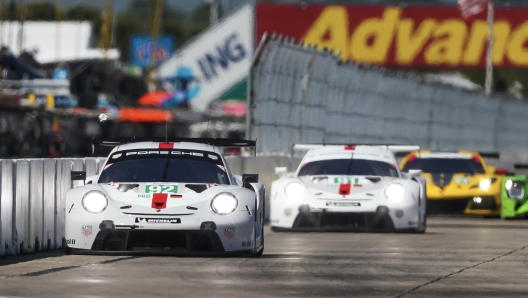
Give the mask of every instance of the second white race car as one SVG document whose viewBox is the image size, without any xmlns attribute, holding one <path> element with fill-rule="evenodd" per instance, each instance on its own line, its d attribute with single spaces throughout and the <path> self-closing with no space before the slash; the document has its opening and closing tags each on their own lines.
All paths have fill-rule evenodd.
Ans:
<svg viewBox="0 0 528 298">
<path fill-rule="evenodd" d="M 413 170 L 408 173 L 400 172 L 393 150 L 408 150 L 398 146 L 311 145 L 294 145 L 298 149 L 310 149 L 303 158 L 296 172 L 287 174 L 272 183 L 270 203 L 270 221 L 273 230 L 288 229 L 350 229 L 406 231 L 422 233 L 426 231 L 426 200 L 425 182 L 419 170 Z M 278 173 L 285 169 L 278 169 Z"/>
</svg>

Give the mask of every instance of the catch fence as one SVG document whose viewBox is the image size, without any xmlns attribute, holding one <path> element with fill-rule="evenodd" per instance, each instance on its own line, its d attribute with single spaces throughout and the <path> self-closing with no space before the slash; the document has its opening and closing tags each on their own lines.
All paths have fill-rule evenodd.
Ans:
<svg viewBox="0 0 528 298">
<path fill-rule="evenodd" d="M 256 52 L 250 73 L 246 138 L 257 139 L 257 152 L 264 154 L 290 155 L 293 143 L 384 143 L 420 145 L 423 149 L 446 150 L 466 150 L 496 151 L 518 157 L 528 151 L 528 136 L 522 132 L 528 125 L 528 104 L 503 94 L 486 97 L 483 91 L 470 91 L 443 84 L 426 82 L 420 77 L 376 67 L 342 62 L 329 50 L 318 51 L 314 47 L 302 45 L 290 39 L 275 36 L 270 38 L 264 37 Z"/>
</svg>

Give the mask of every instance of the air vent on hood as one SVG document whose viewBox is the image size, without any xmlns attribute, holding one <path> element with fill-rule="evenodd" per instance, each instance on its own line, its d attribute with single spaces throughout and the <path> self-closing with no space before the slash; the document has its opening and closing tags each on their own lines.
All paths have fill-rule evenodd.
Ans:
<svg viewBox="0 0 528 298">
<path fill-rule="evenodd" d="M 185 187 L 190 189 L 198 193 L 200 193 L 206 190 L 207 188 L 208 187 L 204 184 L 186 184 Z"/>
<path fill-rule="evenodd" d="M 370 181 L 375 183 L 381 181 L 381 178 L 379 177 L 364 177 Z"/>
<path fill-rule="evenodd" d="M 140 186 L 138 185 L 140 184 L 119 184 L 117 188 L 119 190 L 123 192 L 127 192 L 128 190 L 133 189 Z"/>
</svg>

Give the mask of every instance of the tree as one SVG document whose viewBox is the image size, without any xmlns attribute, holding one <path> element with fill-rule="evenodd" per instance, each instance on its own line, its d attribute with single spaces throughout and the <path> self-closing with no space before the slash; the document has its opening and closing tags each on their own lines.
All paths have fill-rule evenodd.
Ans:
<svg viewBox="0 0 528 298">
<path fill-rule="evenodd" d="M 6 10 L 6 14 L 5 18 L 6 20 L 13 21 L 18 20 L 16 0 L 10 0 Z"/>
<path fill-rule="evenodd" d="M 77 4 L 65 10 L 63 16 L 65 20 L 70 20 L 89 21 L 96 22 L 101 20 L 101 13 L 99 9 L 92 6 L 81 4 Z"/>
<path fill-rule="evenodd" d="M 44 2 L 35 2 L 26 5 L 26 20 L 39 21 L 56 21 L 56 11 L 54 3 Z"/>
</svg>

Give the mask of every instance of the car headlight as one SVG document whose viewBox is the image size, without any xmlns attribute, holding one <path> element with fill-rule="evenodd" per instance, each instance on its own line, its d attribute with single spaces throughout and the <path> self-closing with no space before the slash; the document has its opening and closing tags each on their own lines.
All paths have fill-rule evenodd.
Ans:
<svg viewBox="0 0 528 298">
<path fill-rule="evenodd" d="M 524 194 L 525 184 L 522 182 L 518 182 L 510 180 L 505 181 L 505 188 L 510 199 L 518 200 L 522 200 L 524 198 Z"/>
<path fill-rule="evenodd" d="M 485 180 L 480 181 L 479 185 L 482 190 L 485 191 L 489 190 L 489 189 L 491 185 L 491 181 L 489 179 L 485 179 Z"/>
<path fill-rule="evenodd" d="M 390 185 L 386 187 L 385 192 L 386 197 L 389 199 L 402 199 L 406 192 L 405 187 L 399 184 L 390 184 Z"/>
<path fill-rule="evenodd" d="M 305 188 L 301 183 L 295 182 L 291 182 L 293 183 L 289 183 L 285 188 L 285 193 L 289 198 L 293 198 L 298 197 L 304 194 Z"/>
<path fill-rule="evenodd" d="M 85 210 L 92 213 L 99 213 L 103 211 L 107 208 L 108 204 L 108 200 L 104 193 L 94 190 L 95 191 L 90 191 L 85 194 L 82 199 L 82 205 Z"/>
<path fill-rule="evenodd" d="M 212 199 L 211 204 L 211 209 L 216 213 L 220 215 L 226 215 L 231 213 L 235 211 L 238 205 L 238 200 L 233 194 L 225 192 L 224 193 L 220 193 L 218 194 Z"/>
</svg>

